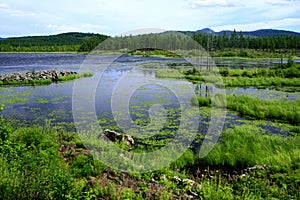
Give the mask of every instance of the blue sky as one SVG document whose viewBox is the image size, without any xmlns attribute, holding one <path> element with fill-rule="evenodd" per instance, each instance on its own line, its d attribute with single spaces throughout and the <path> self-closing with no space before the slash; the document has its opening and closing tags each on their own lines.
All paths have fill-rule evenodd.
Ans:
<svg viewBox="0 0 300 200">
<path fill-rule="evenodd" d="M 35 0 L 0 0 L 0 37 L 35 35 L 47 35 L 74 31 L 100 33 L 112 35 L 118 35 L 128 31 L 143 28 L 158 28 L 170 30 L 197 30 L 208 27 L 216 31 L 233 29 L 246 31 L 267 28 L 290 30 L 300 32 L 300 0 L 252 0 L 248 1 L 232 0 L 53 0 L 49 1 Z"/>
</svg>

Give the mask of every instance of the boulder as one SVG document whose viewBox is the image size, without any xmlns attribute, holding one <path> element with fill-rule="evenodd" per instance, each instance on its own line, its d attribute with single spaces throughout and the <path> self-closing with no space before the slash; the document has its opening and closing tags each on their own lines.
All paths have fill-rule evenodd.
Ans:
<svg viewBox="0 0 300 200">
<path fill-rule="evenodd" d="M 132 136 L 127 134 L 121 134 L 115 131 L 112 131 L 108 129 L 106 129 L 101 136 L 102 138 L 107 139 L 108 139 L 113 142 L 122 143 L 122 142 L 128 147 L 130 148 L 128 149 L 132 149 L 132 148 L 134 144 L 134 140 Z M 106 136 L 106 138 L 104 137 L 102 136 Z"/>
<path fill-rule="evenodd" d="M 53 81 L 58 81 L 58 78 L 62 76 L 66 76 L 72 74 L 77 74 L 77 72 L 69 71 L 64 70 L 59 72 L 60 71 L 50 70 L 43 70 L 45 71 L 35 72 L 17 73 L 10 74 L 0 75 L 0 81 L 4 82 L 10 82 L 14 81 L 21 82 L 37 80 L 44 80 L 49 79 Z"/>
</svg>

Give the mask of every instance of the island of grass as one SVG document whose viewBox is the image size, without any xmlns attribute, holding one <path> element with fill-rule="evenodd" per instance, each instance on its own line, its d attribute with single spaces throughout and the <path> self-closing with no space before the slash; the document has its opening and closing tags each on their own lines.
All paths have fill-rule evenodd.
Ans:
<svg viewBox="0 0 300 200">
<path fill-rule="evenodd" d="M 227 87 L 258 87 L 281 86 L 289 86 L 296 87 L 300 86 L 300 65 L 295 63 L 290 57 L 287 64 L 281 64 L 267 68 L 236 69 L 230 69 L 226 68 L 218 69 L 207 69 L 203 67 L 197 69 L 189 63 L 170 63 L 169 65 L 170 69 L 156 72 L 156 78 L 167 78 L 186 79 L 195 82 L 202 82 L 213 83 L 217 85 L 223 85 Z"/>
<path fill-rule="evenodd" d="M 17 72 L 17 73 L 10 74 L 0 75 L 0 85 L 45 85 L 58 82 L 74 80 L 80 78 L 85 77 L 89 77 L 93 76 L 93 72 L 86 72 L 79 74 L 77 72 L 73 71 L 69 71 L 65 70 L 61 71 L 51 70 L 45 70 L 43 71 L 37 72 L 33 71 L 24 73 Z"/>
</svg>

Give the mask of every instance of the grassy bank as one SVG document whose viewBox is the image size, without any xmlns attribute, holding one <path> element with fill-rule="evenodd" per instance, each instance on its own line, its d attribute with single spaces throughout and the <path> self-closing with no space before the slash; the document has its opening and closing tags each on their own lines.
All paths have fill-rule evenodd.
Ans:
<svg viewBox="0 0 300 200">
<path fill-rule="evenodd" d="M 21 86 L 32 85 L 32 86 L 39 85 L 46 85 L 50 84 L 54 82 L 59 82 L 75 80 L 75 79 L 87 77 L 92 77 L 93 75 L 93 73 L 91 72 L 83 72 L 85 73 L 77 74 L 72 74 L 65 76 L 60 76 L 57 81 L 52 80 L 50 79 L 38 80 L 34 80 L 16 81 L 0 81 L 0 86 L 3 85 Z"/>
<path fill-rule="evenodd" d="M 261 129 L 248 125 L 228 129 L 222 134 L 222 138 L 208 156 L 200 159 L 197 155 L 188 150 L 177 160 L 167 167 L 158 171 L 139 174 L 130 174 L 109 169 L 98 160 L 92 157 L 88 150 L 82 144 L 76 133 L 56 129 L 47 124 L 43 127 L 16 128 L 1 119 L 0 133 L 0 164 L 1 171 L 0 178 L 0 199 L 7 199 L 128 199 L 182 199 L 191 194 L 194 198 L 203 199 L 295 199 L 299 198 L 300 167 L 299 163 L 300 145 L 299 136 L 288 137 L 284 138 L 276 135 L 264 135 Z M 256 165 L 267 165 L 263 169 L 243 170 Z"/>
<path fill-rule="evenodd" d="M 291 51 L 287 52 L 276 51 L 270 52 L 271 51 L 266 51 L 250 49 L 243 49 L 235 48 L 237 49 L 231 48 L 233 49 L 225 49 L 221 51 L 219 50 L 215 51 L 211 51 L 209 52 L 209 56 L 213 58 L 234 58 L 255 59 L 276 58 L 280 59 L 281 58 L 287 58 L 292 55 L 293 56 L 298 58 L 300 54 L 298 50 Z M 156 57 L 179 58 L 197 58 L 201 56 L 202 54 L 202 57 L 206 57 L 207 53 L 204 48 L 202 51 L 199 47 L 199 49 L 191 50 L 174 50 L 170 51 L 153 49 L 137 50 L 132 51 L 127 54 L 134 56 Z"/>
<path fill-rule="evenodd" d="M 204 82 L 213 83 L 217 85 L 223 85 L 227 87 L 258 87 L 279 86 L 287 86 L 296 87 L 300 86 L 300 79 L 298 78 L 294 78 L 272 77 L 255 77 L 251 78 L 247 77 L 222 77 L 222 82 L 220 82 L 220 78 L 217 75 L 213 76 L 214 75 L 210 76 L 188 75 L 184 75 L 181 73 L 175 70 L 168 70 L 164 71 L 156 72 L 156 77 L 159 78 L 168 78 L 181 79 L 185 79 L 196 82 Z"/>
<path fill-rule="evenodd" d="M 170 68 L 175 68 L 168 70 L 164 70 L 156 72 L 156 78 L 166 78 L 185 79 L 190 80 L 196 82 L 204 82 L 213 83 L 217 85 L 223 85 L 227 87 L 254 87 L 283 86 L 300 87 L 300 65 L 295 65 L 292 60 L 290 64 L 285 64 L 272 67 L 269 69 L 258 68 L 246 69 L 224 69 L 209 71 L 205 69 L 199 70 L 193 67 L 189 66 L 182 66 L 180 65 L 176 66 L 170 65 Z"/>
<path fill-rule="evenodd" d="M 241 49 L 235 48 L 237 49 L 231 48 L 228 49 L 213 51 L 211 51 L 210 54 L 213 57 L 229 57 L 248 58 L 252 58 L 250 59 L 257 58 L 288 58 L 290 54 L 296 57 L 299 57 L 299 50 L 294 49 L 294 50 L 285 51 L 279 50 L 271 51 L 267 51 L 251 49 Z"/>
<path fill-rule="evenodd" d="M 298 78 L 289 78 L 271 77 L 267 77 L 251 78 L 243 77 L 245 78 L 238 77 L 236 78 L 223 78 L 223 84 L 228 87 L 251 87 L 249 86 L 257 87 L 280 86 L 287 86 L 296 87 L 300 86 L 300 79 Z"/>
<path fill-rule="evenodd" d="M 225 131 L 220 142 L 214 148 L 207 157 L 196 162 L 197 166 L 209 166 L 207 170 L 221 169 L 226 170 L 216 173 L 218 178 L 213 179 L 209 181 L 204 179 L 203 183 L 209 188 L 203 190 L 206 191 L 203 196 L 209 199 L 298 199 L 300 195 L 299 191 L 300 175 L 299 155 L 300 151 L 299 146 L 300 143 L 299 136 L 284 138 L 280 136 L 268 135 L 264 135 L 260 129 L 250 126 L 243 126 Z M 258 166 L 237 172 L 241 174 L 238 181 L 233 181 L 229 183 L 220 178 L 223 174 L 228 174 L 229 169 L 243 169 L 250 166 Z M 260 166 L 267 166 L 265 168 Z"/>
<path fill-rule="evenodd" d="M 231 95 L 226 97 L 227 105 L 227 109 L 238 112 L 242 116 L 248 117 L 261 120 L 279 120 L 279 121 L 294 125 L 300 125 L 300 100 L 292 101 L 277 101 L 263 100 L 258 98 L 254 98 L 247 96 L 239 96 Z M 212 106 L 211 98 L 199 97 L 195 97 L 192 101 L 194 105 L 210 107 Z M 218 104 L 215 102 L 212 103 Z"/>
</svg>

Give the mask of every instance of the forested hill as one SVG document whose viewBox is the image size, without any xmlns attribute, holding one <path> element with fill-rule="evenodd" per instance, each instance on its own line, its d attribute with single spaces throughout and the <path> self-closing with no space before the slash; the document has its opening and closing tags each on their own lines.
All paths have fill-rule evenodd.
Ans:
<svg viewBox="0 0 300 200">
<path fill-rule="evenodd" d="M 57 51 L 79 51 L 83 45 L 92 47 L 91 43 L 98 42 L 98 43 L 108 38 L 109 36 L 99 34 L 87 33 L 72 32 L 68 33 L 64 33 L 56 35 L 44 36 L 36 36 L 18 37 L 14 37 L 8 38 L 4 40 L 0 40 L 0 51 L 4 52 L 7 51 L 39 51 L 43 52 L 50 51 L 48 52 Z"/>
<path fill-rule="evenodd" d="M 190 36 L 201 45 L 211 51 L 231 49 L 250 49 L 274 52 L 276 51 L 281 52 L 283 51 L 288 52 L 291 50 L 300 50 L 300 33 L 268 29 L 249 32 L 225 31 L 215 32 L 210 29 L 203 29 L 195 32 L 181 32 Z M 0 40 L 0 52 L 89 52 L 106 39 L 110 37 L 102 34 L 84 33 L 72 32 L 70 33 L 64 33 L 56 35 L 44 36 L 34 36 L 22 37 L 8 38 L 4 40 Z M 188 41 L 183 37 L 172 36 L 172 34 L 165 34 L 168 33 L 174 33 L 171 31 L 160 34 L 138 35 L 140 36 L 115 37 L 107 42 L 101 49 L 105 51 L 126 49 L 130 47 L 134 49 L 137 43 L 142 43 L 149 44 L 151 40 L 155 44 L 165 44 L 168 46 L 173 47 L 175 42 L 186 43 L 188 50 Z"/>
<path fill-rule="evenodd" d="M 270 29 L 259 29 L 261 30 L 251 31 L 244 31 L 242 32 L 244 36 L 262 37 L 269 37 L 286 36 L 300 36 L 300 33 L 295 32 L 291 31 L 282 30 Z M 219 32 L 215 32 L 212 30 L 208 28 L 200 30 L 199 30 L 195 32 L 195 34 L 200 33 L 206 33 L 218 35 L 225 35 L 223 34 L 230 35 L 232 34 L 236 31 L 228 31 L 224 30 Z"/>
</svg>

